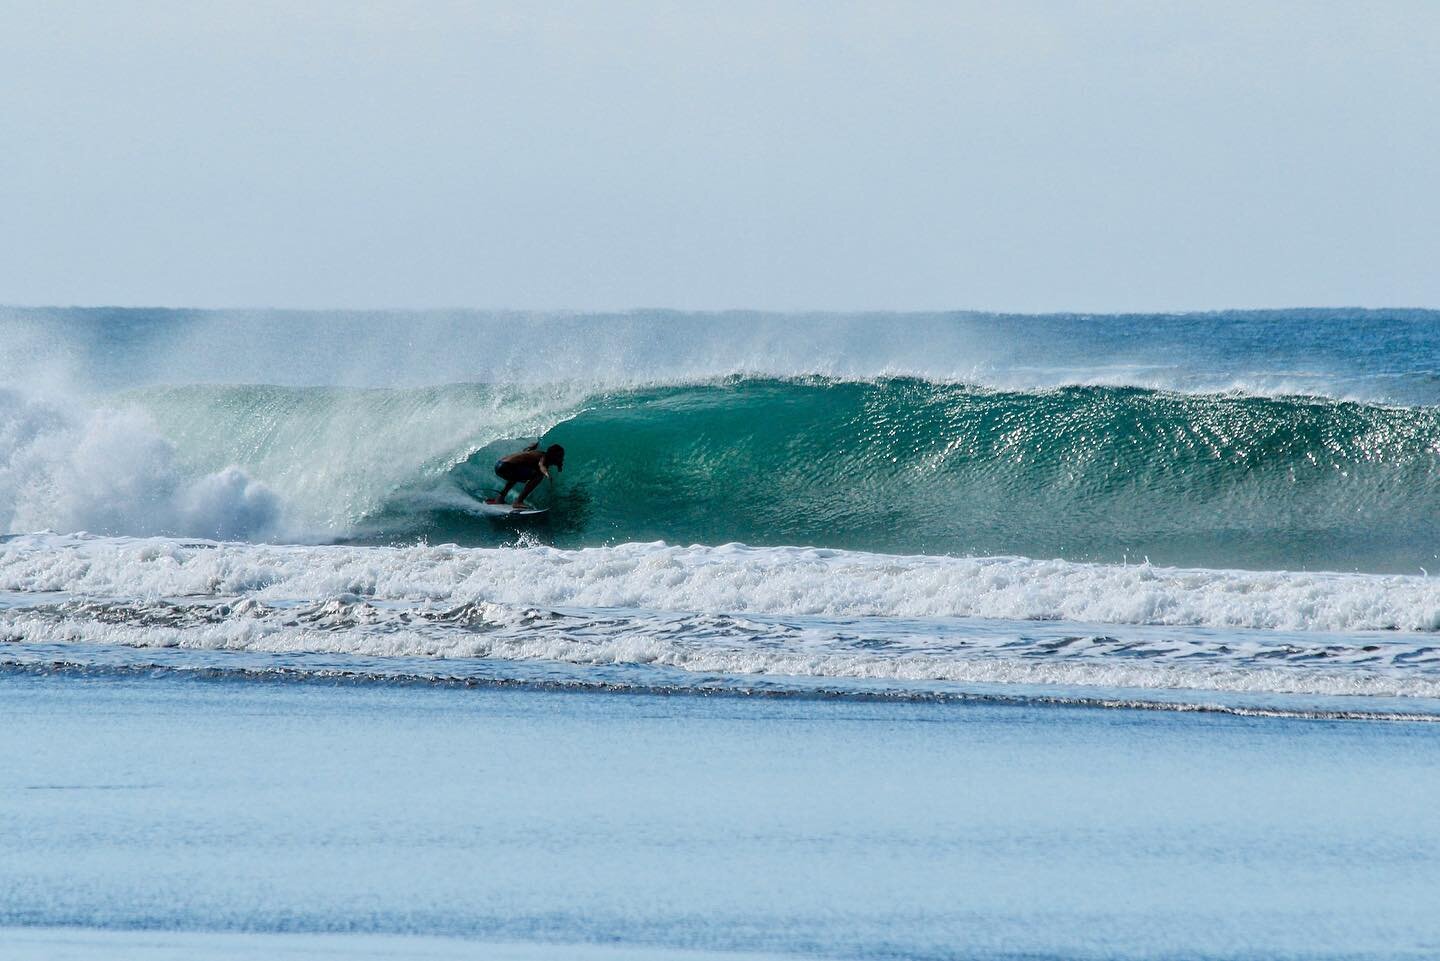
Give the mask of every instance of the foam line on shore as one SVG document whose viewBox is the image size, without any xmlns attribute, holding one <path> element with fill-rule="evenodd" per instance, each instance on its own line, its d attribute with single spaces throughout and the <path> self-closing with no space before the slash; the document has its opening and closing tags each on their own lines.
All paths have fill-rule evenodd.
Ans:
<svg viewBox="0 0 1440 961">
<path fill-rule="evenodd" d="M 0 675 L 115 678 L 170 678 L 196 681 L 408 685 L 635 695 L 799 699 L 1103 709 L 1290 719 L 1440 723 L 1440 706 L 1434 713 L 1422 710 L 1312 707 L 1254 703 L 1148 698 L 1140 694 L 1121 697 L 983 690 L 947 689 L 916 690 L 899 687 L 859 687 L 809 683 L 803 678 L 756 679 L 711 677 L 687 683 L 573 676 L 563 678 L 508 675 L 505 664 L 487 664 L 494 672 L 425 673 L 355 669 L 332 665 L 320 669 L 280 665 L 262 668 L 213 664 L 187 665 L 150 663 L 103 664 L 54 658 L 18 656 L 0 653 Z"/>
</svg>

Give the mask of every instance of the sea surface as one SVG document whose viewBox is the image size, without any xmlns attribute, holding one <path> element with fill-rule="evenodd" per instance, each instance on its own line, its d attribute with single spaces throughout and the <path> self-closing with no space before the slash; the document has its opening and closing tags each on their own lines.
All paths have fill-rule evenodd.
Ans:
<svg viewBox="0 0 1440 961">
<path fill-rule="evenodd" d="M 28 959 L 434 957 L 997 959 L 1414 959 L 1440 956 L 1440 851 L 1440 312 L 1337 309 L 1179 315 L 314 313 L 0 308 L 0 956 Z M 545 519 L 503 523 L 477 513 L 498 457 L 535 441 L 566 446 L 565 470 L 535 495 Z"/>
<path fill-rule="evenodd" d="M 291 683 L 169 675 L 63 677 L 0 675 L 0 953 L 9 961 L 468 959 L 504 961 L 742 961 L 813 958 L 943 961 L 1426 961 L 1440 953 L 1440 817 L 1437 725 L 1002 704 L 889 703 L 837 698 L 749 698 L 311 681 Z"/>
<path fill-rule="evenodd" d="M 989 315 L 313 313 L 7 308 L 0 320 L 0 669 L 322 675 L 424 681 L 934 699 L 989 698 L 1344 717 L 1440 718 L 1440 568 L 1440 312 L 1336 309 L 1177 315 Z M 498 523 L 475 512 L 499 456 L 537 439 L 567 447 L 566 469 L 535 497 L 551 509 L 543 523 Z"/>
</svg>

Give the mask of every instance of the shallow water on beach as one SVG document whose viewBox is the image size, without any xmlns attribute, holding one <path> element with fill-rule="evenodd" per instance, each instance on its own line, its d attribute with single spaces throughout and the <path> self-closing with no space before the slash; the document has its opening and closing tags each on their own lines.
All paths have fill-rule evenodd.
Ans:
<svg viewBox="0 0 1440 961">
<path fill-rule="evenodd" d="M 4 771 L 0 775 L 0 818 L 8 827 L 0 886 L 0 940 L 6 926 L 455 936 L 477 942 L 581 944 L 848 957 L 1285 958 L 1424 958 L 1440 947 L 1433 895 L 1440 880 L 1440 825 L 1432 799 L 1440 784 L 1440 726 L 1080 709 L 1018 704 L 853 702 L 849 700 L 668 697 L 424 686 L 293 684 L 187 678 L 0 675 Z"/>
</svg>

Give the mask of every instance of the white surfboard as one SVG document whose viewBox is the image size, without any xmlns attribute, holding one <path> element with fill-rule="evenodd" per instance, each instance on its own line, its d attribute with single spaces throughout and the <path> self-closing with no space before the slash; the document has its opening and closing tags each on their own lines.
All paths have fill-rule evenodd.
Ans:
<svg viewBox="0 0 1440 961">
<path fill-rule="evenodd" d="M 547 513 L 548 508 L 527 507 L 518 509 L 507 503 L 494 504 L 481 501 L 476 504 L 475 511 L 485 516 L 497 519 L 516 519 L 537 517 Z"/>
</svg>

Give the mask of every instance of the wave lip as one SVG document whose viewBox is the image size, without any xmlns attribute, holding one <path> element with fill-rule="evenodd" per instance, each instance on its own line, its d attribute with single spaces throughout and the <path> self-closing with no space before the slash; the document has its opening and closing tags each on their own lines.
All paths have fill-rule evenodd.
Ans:
<svg viewBox="0 0 1440 961">
<path fill-rule="evenodd" d="M 1419 310 L 1303 309 L 1143 315 L 830 312 L 785 314 L 733 310 L 722 314 L 645 310 L 601 314 L 456 311 L 389 312 L 0 308 L 0 328 L 11 351 L 0 355 L 0 381 L 33 382 L 37 371 L 68 371 L 74 381 L 113 389 L 182 383 L 419 388 L 458 382 L 547 384 L 584 379 L 594 392 L 643 384 L 696 382 L 739 374 L 762 379 L 820 375 L 845 381 L 900 376 L 942 382 L 969 382 L 1007 390 L 1033 390 L 1065 384 L 1105 384 L 1202 393 L 1240 384 L 1247 390 L 1426 404 L 1440 403 L 1436 363 L 1440 312 Z M 521 324 L 532 336 L 513 336 Z"/>
</svg>

